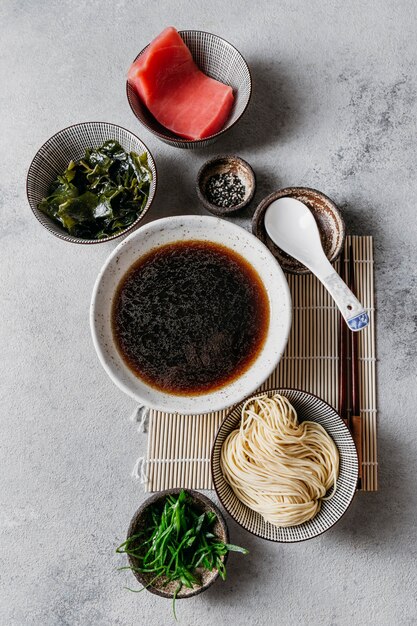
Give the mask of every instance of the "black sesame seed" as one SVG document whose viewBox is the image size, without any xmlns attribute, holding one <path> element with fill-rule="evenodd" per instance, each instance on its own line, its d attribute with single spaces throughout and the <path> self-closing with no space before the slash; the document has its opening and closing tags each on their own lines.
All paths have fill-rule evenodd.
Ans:
<svg viewBox="0 0 417 626">
<path fill-rule="evenodd" d="M 223 208 L 231 207 L 240 204 L 244 199 L 246 190 L 245 186 L 241 180 L 236 174 L 229 173 L 213 174 L 208 180 L 205 187 L 205 194 L 207 199 L 210 203 Z"/>
</svg>

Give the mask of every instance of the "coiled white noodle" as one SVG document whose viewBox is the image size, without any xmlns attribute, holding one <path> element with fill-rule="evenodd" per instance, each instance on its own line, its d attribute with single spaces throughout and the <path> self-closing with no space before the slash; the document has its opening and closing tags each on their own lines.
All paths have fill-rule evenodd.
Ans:
<svg viewBox="0 0 417 626">
<path fill-rule="evenodd" d="M 322 500 L 331 498 L 335 492 L 339 466 L 339 455 L 336 445 L 321 425 L 311 421 L 299 423 L 295 410 L 286 398 L 277 394 L 272 397 L 264 396 L 249 400 L 243 405 L 240 428 L 231 432 L 223 444 L 221 452 L 221 468 L 225 478 L 239 500 L 262 515 L 265 520 L 280 527 L 296 526 L 312 519 L 320 509 Z M 326 497 L 326 493 L 332 488 L 332 493 Z"/>
</svg>

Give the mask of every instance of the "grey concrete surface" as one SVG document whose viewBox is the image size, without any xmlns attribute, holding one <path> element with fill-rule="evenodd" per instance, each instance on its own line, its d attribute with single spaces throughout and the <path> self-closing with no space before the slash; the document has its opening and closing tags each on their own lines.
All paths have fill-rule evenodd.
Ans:
<svg viewBox="0 0 417 626">
<path fill-rule="evenodd" d="M 146 440 L 128 419 L 134 404 L 108 380 L 94 353 L 88 327 L 89 301 L 95 277 L 114 244 L 82 248 L 56 240 L 35 221 L 25 198 L 26 171 L 37 148 L 56 131 L 78 121 L 108 120 L 136 131 L 153 152 L 159 170 L 159 189 L 149 220 L 170 214 L 201 213 L 193 187 L 199 165 L 215 152 L 236 152 L 252 164 L 259 180 L 255 200 L 245 214 L 235 219 L 246 228 L 256 204 L 268 193 L 284 185 L 308 185 L 324 191 L 341 206 L 350 232 L 375 236 L 378 318 L 378 367 L 380 492 L 358 495 L 346 516 L 328 534 L 310 542 L 285 546 L 259 541 L 230 522 L 232 540 L 250 548 L 250 556 L 231 555 L 228 581 L 195 598 L 178 603 L 180 625 L 395 625 L 416 623 L 417 327 L 416 305 L 417 13 L 415 1 L 304 1 L 178 2 L 1 0 L 0 199 L 1 346 L 0 499 L 0 626 L 170 625 L 173 621 L 169 602 L 145 592 L 137 595 L 123 589 L 135 581 L 129 573 L 115 571 L 121 563 L 113 549 L 123 538 L 131 516 L 145 496 L 141 486 L 129 477 L 135 460 L 145 451 Z M 138 51 L 166 25 L 212 31 L 231 41 L 247 58 L 254 76 L 254 95 L 249 111 L 234 130 L 211 148 L 193 153 L 167 147 L 141 128 L 127 105 L 124 88 L 126 70 Z"/>
</svg>

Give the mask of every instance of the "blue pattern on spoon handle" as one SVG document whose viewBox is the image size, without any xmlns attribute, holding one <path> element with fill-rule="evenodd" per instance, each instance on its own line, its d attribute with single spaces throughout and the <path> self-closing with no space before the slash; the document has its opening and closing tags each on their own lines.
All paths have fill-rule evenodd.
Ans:
<svg viewBox="0 0 417 626">
<path fill-rule="evenodd" d="M 320 279 L 335 301 L 351 331 L 359 331 L 366 327 L 369 323 L 369 317 L 363 306 L 334 269 L 330 266 L 332 270 L 330 274 Z"/>
</svg>

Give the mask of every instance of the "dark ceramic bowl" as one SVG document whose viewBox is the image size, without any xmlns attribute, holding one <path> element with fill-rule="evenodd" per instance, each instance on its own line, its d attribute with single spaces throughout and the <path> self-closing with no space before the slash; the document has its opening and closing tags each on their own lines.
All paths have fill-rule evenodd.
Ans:
<svg viewBox="0 0 417 626">
<path fill-rule="evenodd" d="M 286 397 L 294 407 L 300 421 L 309 420 L 320 424 L 332 438 L 339 451 L 339 474 L 335 493 L 331 499 L 323 501 L 319 512 L 310 521 L 291 527 L 279 527 L 266 521 L 259 513 L 251 509 L 240 501 L 224 478 L 220 465 L 221 449 L 229 434 L 240 426 L 243 402 L 239 403 L 227 414 L 216 435 L 211 454 L 211 468 L 214 487 L 221 503 L 230 516 L 247 531 L 261 538 L 276 542 L 289 543 L 311 539 L 330 529 L 344 514 L 350 505 L 357 489 L 358 473 L 358 459 L 352 435 L 334 408 L 313 394 L 295 389 L 269 389 L 252 397 L 266 395 L 271 396 L 278 393 Z"/>
<path fill-rule="evenodd" d="M 259 203 L 252 220 L 252 231 L 269 249 L 278 261 L 284 271 L 293 274 L 311 274 L 310 270 L 301 263 L 283 251 L 269 238 L 264 225 L 264 218 L 266 210 L 273 201 L 283 197 L 291 197 L 301 201 L 310 209 L 317 223 L 321 238 L 322 245 L 325 253 L 330 262 L 334 262 L 341 252 L 345 238 L 345 225 L 339 210 L 333 201 L 323 193 L 313 189 L 302 187 L 288 187 L 272 193 Z"/>
<path fill-rule="evenodd" d="M 190 140 L 179 137 L 164 127 L 155 119 L 141 100 L 136 91 L 127 80 L 126 85 L 127 100 L 135 116 L 148 130 L 165 143 L 175 147 L 192 149 L 204 147 L 212 143 L 236 124 L 245 112 L 250 100 L 252 89 L 252 82 L 249 68 L 244 58 L 234 46 L 217 35 L 197 30 L 178 31 L 181 37 L 190 50 L 196 64 L 206 75 L 232 87 L 235 99 L 234 104 L 228 119 L 223 128 L 215 134 L 200 140 Z M 133 62 L 137 60 L 146 50 L 147 45 L 137 56 Z"/>
<path fill-rule="evenodd" d="M 227 526 L 224 517 L 216 505 L 208 498 L 197 491 L 186 489 L 186 493 L 191 497 L 195 509 L 201 513 L 210 511 L 216 514 L 217 520 L 213 528 L 213 532 L 225 543 L 229 543 L 229 535 Z M 170 489 L 159 492 L 153 495 L 142 504 L 133 517 L 128 530 L 127 538 L 137 533 L 143 526 L 146 520 L 146 513 L 149 507 L 159 503 L 163 504 L 167 495 L 177 495 L 183 490 L 178 488 L 176 489 Z M 152 574 L 145 574 L 132 570 L 138 581 L 150 592 L 165 598 L 173 598 L 178 582 L 172 582 L 164 587 L 161 579 L 160 585 L 157 581 L 150 585 L 148 584 L 152 579 Z M 217 570 L 210 571 L 202 570 L 201 576 L 202 580 L 202 585 L 191 589 L 183 587 L 176 597 L 179 599 L 192 597 L 208 589 L 218 579 L 219 575 Z M 137 562 L 135 558 L 128 555 L 129 562 L 132 567 L 137 567 Z M 227 553 L 224 558 L 225 563 L 227 559 Z"/>
<path fill-rule="evenodd" d="M 221 155 L 213 158 L 203 164 L 198 173 L 196 189 L 200 201 L 207 210 L 216 215 L 223 216 L 233 213 L 247 206 L 251 201 L 254 195 L 256 186 L 256 181 L 254 172 L 251 166 L 244 160 L 237 156 L 231 155 Z M 221 207 L 209 201 L 206 194 L 206 187 L 207 183 L 212 176 L 225 173 L 237 175 L 245 187 L 245 194 L 243 200 L 239 203 L 230 207 Z"/>
<path fill-rule="evenodd" d="M 135 135 L 129 131 L 117 125 L 105 122 L 86 122 L 70 126 L 58 132 L 45 142 L 36 154 L 29 168 L 27 179 L 27 195 L 30 206 L 36 218 L 52 234 L 68 242 L 83 244 L 100 244 L 118 238 L 136 229 L 148 211 L 153 201 L 156 191 L 157 175 L 155 162 L 147 146 Z M 147 153 L 148 164 L 153 176 L 146 205 L 135 221 L 128 227 L 119 233 L 99 240 L 93 239 L 85 239 L 72 236 L 53 220 L 38 209 L 38 203 L 48 194 L 48 190 L 54 179 L 66 169 L 71 160 L 77 161 L 84 156 L 86 148 L 98 147 L 110 139 L 116 139 L 127 152 Z"/>
</svg>

